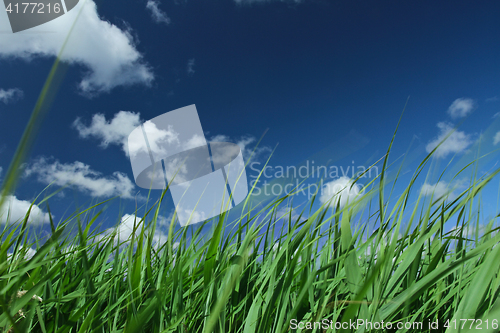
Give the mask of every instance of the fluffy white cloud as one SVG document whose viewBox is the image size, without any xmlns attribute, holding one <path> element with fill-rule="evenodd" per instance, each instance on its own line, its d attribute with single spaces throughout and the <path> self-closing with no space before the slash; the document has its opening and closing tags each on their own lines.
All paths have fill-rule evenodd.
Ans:
<svg viewBox="0 0 500 333">
<path fill-rule="evenodd" d="M 94 114 L 90 125 L 84 125 L 79 117 L 73 122 L 73 126 L 78 132 L 81 138 L 86 138 L 93 137 L 101 140 L 101 147 L 106 148 L 111 144 L 117 145 L 121 146 L 126 156 L 134 156 L 147 148 L 142 144 L 143 140 L 142 131 L 133 133 L 141 136 L 135 140 L 128 140 L 128 137 L 137 126 L 141 125 L 140 114 L 126 111 L 120 111 L 114 115 L 112 119 L 108 121 L 103 114 Z M 157 128 L 156 124 L 150 121 L 146 121 L 143 125 L 148 138 L 149 147 L 154 154 L 163 155 L 167 154 L 165 147 L 174 144 L 180 144 L 178 137 L 180 135 L 170 126 L 166 129 L 161 129 Z M 185 149 L 196 147 L 203 138 L 194 135 L 186 144 Z"/>
<path fill-rule="evenodd" d="M 476 106 L 475 101 L 469 98 L 459 98 L 454 101 L 450 106 L 447 111 L 450 116 L 454 119 L 461 118 L 466 116 L 472 112 Z"/>
<path fill-rule="evenodd" d="M 362 195 L 364 190 L 360 184 L 354 184 L 352 179 L 344 176 L 325 184 L 322 189 L 320 197 L 320 202 L 323 204 L 327 202 L 333 198 L 331 202 L 331 207 L 335 207 L 340 199 L 340 207 L 344 207 L 347 202 L 352 203 L 355 199 L 359 199 L 360 195 Z"/>
<path fill-rule="evenodd" d="M 157 23 L 161 23 L 170 24 L 171 21 L 167 14 L 159 8 L 160 2 L 155 0 L 148 0 L 146 6 L 146 7 L 151 13 L 152 19 Z"/>
<path fill-rule="evenodd" d="M 21 58 L 28 61 L 35 57 L 53 57 L 59 55 L 62 61 L 70 63 L 83 65 L 87 70 L 79 84 L 79 90 L 88 97 L 101 92 L 107 92 L 118 86 L 125 86 L 135 84 L 150 84 L 154 78 L 153 74 L 149 66 L 143 61 L 142 56 L 136 49 L 136 44 L 130 31 L 121 29 L 98 16 L 96 3 L 92 0 L 80 1 L 78 5 L 63 16 L 37 27 L 32 28 L 25 32 L 19 32 L 15 34 L 3 34 L 0 40 L 0 58 Z M 6 11 L 0 11 L 0 30 L 9 32 L 10 28 Z M 62 53 L 60 52 L 74 22 L 74 27 Z"/>
<path fill-rule="evenodd" d="M 462 131 L 455 130 L 439 147 L 434 153 L 434 157 L 441 158 L 445 157 L 451 153 L 458 153 L 462 152 L 468 148 L 472 144 L 472 140 L 471 135 L 467 134 Z M 426 151 L 429 153 L 441 143 L 453 129 L 453 127 L 450 123 L 440 122 L 436 125 L 439 128 L 440 132 L 436 138 L 427 144 Z"/>
<path fill-rule="evenodd" d="M 194 75 L 195 71 L 194 69 L 195 63 L 195 59 L 193 58 L 191 59 L 189 59 L 187 65 L 187 74 L 191 76 Z"/>
<path fill-rule="evenodd" d="M 94 197 L 104 197 L 121 196 L 129 199 L 133 198 L 134 183 L 124 174 L 119 172 L 114 172 L 112 176 L 105 177 L 98 172 L 91 169 L 89 165 L 77 161 L 73 163 L 64 164 L 57 161 L 51 162 L 43 157 L 26 167 L 25 172 L 25 176 L 37 175 L 38 181 L 48 184 L 52 183 L 61 186 L 72 185 L 81 191 L 89 194 Z"/>
<path fill-rule="evenodd" d="M 1 89 L 0 90 L 0 102 L 3 102 L 4 104 L 8 104 L 12 102 L 15 102 L 22 98 L 24 95 L 23 91 L 17 88 L 12 88 L 7 90 Z"/>
<path fill-rule="evenodd" d="M 25 200 L 21 200 L 16 197 L 12 195 L 9 195 L 0 209 L 0 224 L 13 223 L 18 222 L 24 220 L 29 209 L 31 205 L 31 202 Z M 45 212 L 37 205 L 33 205 L 31 208 L 30 214 L 28 219 L 28 223 L 32 225 L 39 225 L 50 222 L 49 214 Z"/>
<path fill-rule="evenodd" d="M 493 144 L 496 145 L 500 142 L 500 131 L 496 133 L 493 139 Z"/>
<path fill-rule="evenodd" d="M 108 122 L 103 114 L 95 114 L 92 119 L 91 124 L 87 126 L 83 124 L 80 118 L 78 118 L 73 122 L 73 126 L 79 133 L 80 137 L 85 138 L 94 137 L 101 140 L 101 146 L 105 149 L 110 144 L 120 145 L 126 154 L 128 154 L 127 141 L 128 136 L 135 128 L 141 124 L 140 115 L 141 114 L 127 111 L 120 111 Z"/>
</svg>

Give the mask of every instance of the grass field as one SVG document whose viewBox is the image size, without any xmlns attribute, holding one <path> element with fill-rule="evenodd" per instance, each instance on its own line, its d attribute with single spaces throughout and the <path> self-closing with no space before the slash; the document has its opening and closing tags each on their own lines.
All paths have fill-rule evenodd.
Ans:
<svg viewBox="0 0 500 333">
<path fill-rule="evenodd" d="M 101 203 L 79 212 L 57 225 L 52 221 L 50 239 L 30 244 L 28 217 L 14 225 L 6 226 L 0 235 L 0 330 L 7 332 L 321 332 L 381 332 L 385 331 L 418 332 L 433 331 L 464 332 L 478 328 L 483 332 L 498 332 L 500 313 L 500 234 L 494 226 L 494 219 L 485 227 L 480 225 L 479 215 L 474 207 L 480 207 L 480 192 L 496 176 L 500 169 L 480 177 L 472 177 L 469 186 L 455 197 L 447 200 L 441 198 L 410 200 L 410 194 L 420 191 L 415 184 L 432 158 L 432 152 L 422 162 L 407 185 L 389 207 L 383 188 L 391 188 L 398 179 L 398 174 L 389 181 L 386 158 L 381 174 L 368 185 L 360 198 L 343 207 L 336 206 L 334 201 L 312 210 L 316 197 L 303 210 L 303 217 L 291 212 L 284 216 L 278 215 L 279 208 L 294 198 L 293 194 L 279 198 L 258 209 L 246 201 L 241 218 L 229 221 L 224 214 L 214 221 L 208 238 L 201 233 L 202 225 L 176 230 L 171 222 L 167 242 L 154 241 L 161 199 L 154 203 L 144 217 L 135 221 L 135 228 L 129 239 L 118 239 L 119 234 L 100 234 L 93 229 L 101 211 Z M 372 324 L 354 326 L 342 323 L 362 320 Z M 26 250 L 31 247 L 36 248 L 36 254 L 27 256 Z M 443 225 L 455 224 L 453 231 L 446 232 Z"/>
</svg>

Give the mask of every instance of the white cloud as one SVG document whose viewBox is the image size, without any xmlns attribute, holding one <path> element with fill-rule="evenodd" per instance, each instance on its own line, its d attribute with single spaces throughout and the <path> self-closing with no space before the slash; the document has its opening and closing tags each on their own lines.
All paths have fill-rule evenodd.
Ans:
<svg viewBox="0 0 500 333">
<path fill-rule="evenodd" d="M 197 134 L 194 134 L 184 145 L 184 150 L 188 150 L 194 148 L 206 145 L 206 141 L 205 137 L 202 136 Z"/>
<path fill-rule="evenodd" d="M 449 184 L 443 181 L 439 181 L 438 183 L 434 184 L 424 183 L 421 188 L 421 195 L 426 196 L 432 196 L 435 198 L 444 197 L 442 196 L 447 196 L 452 193 L 452 189 L 449 188 Z"/>
<path fill-rule="evenodd" d="M 125 111 L 121 111 L 115 114 L 113 118 L 109 120 L 102 114 L 95 114 L 92 119 L 90 125 L 85 125 L 79 117 L 74 121 L 72 126 L 77 130 L 81 138 L 87 138 L 94 137 L 101 141 L 100 146 L 106 149 L 110 144 L 121 146 L 126 156 L 132 155 L 133 156 L 145 149 L 143 142 L 142 136 L 136 140 L 128 140 L 128 136 L 135 128 L 141 124 L 140 113 Z M 167 129 L 159 129 L 152 121 L 147 121 L 143 124 L 152 153 L 159 155 L 166 155 L 165 146 L 180 144 L 179 135 L 170 125 Z M 256 159 L 262 155 L 268 154 L 272 151 L 270 147 L 264 146 L 257 147 L 254 153 L 254 147 L 252 144 L 257 142 L 256 137 L 248 136 L 243 136 L 236 140 L 231 139 L 228 135 L 216 135 L 211 137 L 210 141 L 215 142 L 233 142 L 237 144 L 242 151 L 244 158 L 247 159 L 252 155 L 252 159 Z M 199 135 L 194 135 L 182 145 L 183 150 L 201 146 L 205 144 L 205 138 Z M 138 144 L 133 146 L 127 146 L 130 142 Z M 137 132 L 139 136 L 142 132 Z"/>
<path fill-rule="evenodd" d="M 120 239 L 120 243 L 130 241 L 132 236 L 137 237 L 140 235 L 144 222 L 142 218 L 137 216 L 134 214 L 125 214 L 122 218 L 119 224 L 115 227 L 104 230 L 102 234 L 97 237 L 98 242 L 105 237 L 110 235 L 116 232 L 116 237 Z M 154 233 L 152 243 L 157 246 L 161 245 L 167 241 L 167 234 L 161 231 L 161 227 L 167 226 L 170 221 L 160 215 L 158 218 L 158 223 Z M 172 245 L 175 250 L 178 247 L 179 243 L 177 242 Z M 134 225 L 135 227 L 135 233 L 134 230 Z"/>
<path fill-rule="evenodd" d="M 331 202 L 330 207 L 336 207 L 340 199 L 340 207 L 344 207 L 346 203 L 352 203 L 355 199 L 359 199 L 363 192 L 363 187 L 359 184 L 354 184 L 352 179 L 343 176 L 335 180 L 325 184 L 322 189 L 320 197 L 320 202 L 323 204 L 334 198 Z"/>
<path fill-rule="evenodd" d="M 81 93 L 88 96 L 92 96 L 98 93 L 107 92 L 118 86 L 126 86 L 134 84 L 150 84 L 154 78 L 153 74 L 149 66 L 143 61 L 142 56 L 136 49 L 136 44 L 129 30 L 123 30 L 98 16 L 96 3 L 91 0 L 82 1 L 73 9 L 63 16 L 37 27 L 32 28 L 25 32 L 19 32 L 15 34 L 3 34 L 0 40 L 0 58 L 21 58 L 28 61 L 35 57 L 54 57 L 59 54 L 62 61 L 72 64 L 83 65 L 87 70 L 78 86 Z M 0 10 L 0 30 L 6 31 L 10 30 L 6 12 Z M 74 27 L 70 37 L 67 41 L 64 51 L 60 54 L 61 49 L 75 20 Z"/>
<path fill-rule="evenodd" d="M 496 133 L 493 140 L 493 144 L 496 145 L 500 142 L 500 131 Z"/>
<path fill-rule="evenodd" d="M 170 18 L 168 17 L 166 13 L 159 8 L 160 2 L 155 0 L 148 0 L 146 6 L 146 7 L 151 13 L 152 19 L 157 23 L 161 23 L 170 24 L 171 22 Z"/>
<path fill-rule="evenodd" d="M 140 114 L 127 111 L 120 111 L 114 115 L 112 119 L 108 121 L 103 114 L 95 114 L 92 119 L 91 124 L 87 126 L 78 118 L 73 122 L 73 126 L 78 132 L 81 138 L 86 138 L 93 137 L 101 140 L 101 147 L 106 148 L 111 144 L 121 146 L 126 156 L 134 156 L 147 148 L 142 144 L 143 140 L 142 131 L 133 133 L 142 136 L 136 140 L 128 140 L 129 136 L 135 128 L 141 125 Z M 150 121 L 146 121 L 143 125 L 148 138 L 148 142 L 152 153 L 160 155 L 168 155 L 164 147 L 173 144 L 180 144 L 179 139 L 179 135 L 170 124 L 167 129 L 161 129 L 157 128 L 156 124 Z M 186 144 L 186 149 L 198 146 L 202 138 L 194 135 Z"/>
<path fill-rule="evenodd" d="M 80 118 L 78 118 L 73 122 L 73 126 L 79 133 L 80 137 L 85 138 L 94 137 L 101 140 L 101 145 L 104 149 L 110 144 L 120 145 L 126 154 L 128 154 L 127 143 L 128 135 L 141 123 L 140 119 L 140 115 L 141 114 L 127 111 L 120 111 L 108 122 L 103 114 L 96 114 L 93 116 L 91 124 L 87 126 L 82 123 Z"/>
<path fill-rule="evenodd" d="M 176 144 L 174 143 L 180 144 L 179 139 L 179 134 L 174 130 L 172 125 L 169 125 L 166 130 L 157 128 L 156 124 L 151 121 L 147 121 L 143 124 L 144 128 L 144 132 L 147 133 L 147 137 L 149 145 L 149 147 L 154 155 L 166 156 L 167 152 L 165 149 L 165 144 L 167 145 Z M 132 156 L 137 152 L 133 147 L 129 147 L 129 151 Z M 140 147 L 143 149 L 144 146 Z"/>
<path fill-rule="evenodd" d="M 486 102 L 495 102 L 499 100 L 498 96 L 493 96 L 495 97 L 488 98 L 487 97 Z"/>
<path fill-rule="evenodd" d="M 444 181 L 440 181 L 434 184 L 428 183 L 427 182 L 423 184 L 420 190 L 420 195 L 430 197 L 432 196 L 434 200 L 440 198 L 444 199 L 448 198 L 452 199 L 456 197 L 456 190 L 463 188 L 465 183 L 466 183 L 466 179 L 461 179 L 463 180 L 458 180 L 451 183 L 448 183 Z"/>
<path fill-rule="evenodd" d="M 451 153 L 458 153 L 462 152 L 468 148 L 472 144 L 472 140 L 471 135 L 467 134 L 462 131 L 455 130 L 439 147 L 434 153 L 434 157 L 441 158 L 445 157 Z M 452 125 L 444 122 L 440 122 L 436 125 L 440 130 L 439 135 L 435 139 L 428 143 L 425 150 L 429 153 L 440 144 L 453 129 Z"/>
<path fill-rule="evenodd" d="M 187 65 L 187 74 L 190 75 L 194 75 L 195 71 L 194 69 L 195 63 L 195 59 L 193 58 L 191 59 L 189 59 Z"/>
<path fill-rule="evenodd" d="M 31 202 L 25 200 L 21 200 L 16 197 L 12 195 L 9 195 L 0 209 L 0 224 L 13 223 L 24 220 L 25 217 L 31 205 Z M 39 225 L 50 222 L 49 214 L 45 212 L 37 205 L 33 205 L 31 208 L 30 215 L 28 219 L 28 223 L 32 225 Z"/>
<path fill-rule="evenodd" d="M 114 172 L 112 176 L 105 177 L 98 172 L 91 169 L 89 165 L 77 161 L 73 163 L 65 164 L 55 161 L 51 163 L 46 159 L 42 157 L 26 168 L 25 173 L 26 176 L 37 175 L 38 181 L 48 184 L 52 183 L 59 186 L 73 185 L 81 191 L 89 194 L 94 197 L 104 197 L 121 196 L 128 199 L 133 198 L 133 191 L 135 187 L 134 183 L 123 173 L 119 172 Z"/>
<path fill-rule="evenodd" d="M 448 114 L 454 119 L 461 118 L 466 116 L 472 112 L 476 106 L 476 104 L 473 99 L 467 98 L 460 98 L 458 99 L 457 99 L 452 103 L 448 109 Z"/>
<path fill-rule="evenodd" d="M 12 102 L 15 102 L 22 98 L 24 95 L 23 91 L 17 88 L 12 88 L 7 90 L 1 89 L 0 90 L 0 102 L 3 102 L 4 104 L 8 104 Z M 1 49 L 0 52 L 1 54 Z"/>
</svg>

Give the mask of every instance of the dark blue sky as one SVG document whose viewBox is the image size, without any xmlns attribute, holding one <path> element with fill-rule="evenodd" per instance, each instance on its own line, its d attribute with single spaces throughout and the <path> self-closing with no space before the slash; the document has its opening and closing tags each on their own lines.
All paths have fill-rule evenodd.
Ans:
<svg viewBox="0 0 500 333">
<path fill-rule="evenodd" d="M 205 1 L 163 1 L 155 3 L 168 17 L 170 23 L 154 22 L 145 1 L 120 2 L 96 1 L 99 17 L 116 26 L 134 41 L 133 47 L 142 55 L 141 61 L 154 76 L 154 81 L 118 84 L 107 91 L 96 91 L 91 98 L 77 86 L 90 67 L 83 61 L 71 60 L 57 94 L 44 121 L 29 163 L 42 156 L 64 164 L 81 161 L 106 178 L 118 170 L 133 180 L 129 161 L 118 144 L 99 148 L 99 138 L 82 139 L 72 124 L 78 116 L 87 125 L 98 112 L 110 120 L 120 111 L 139 112 L 143 121 L 189 104 L 196 104 L 206 136 L 225 135 L 235 142 L 246 136 L 259 137 L 268 129 L 261 146 L 278 147 L 272 159 L 271 165 L 296 165 L 313 156 L 318 161 L 361 165 L 379 158 L 385 153 L 406 101 L 410 97 L 392 154 L 395 158 L 406 152 L 413 138 L 414 163 L 425 158 L 427 145 L 440 134 L 437 124 L 444 122 L 453 126 L 466 119 L 459 130 L 463 135 L 450 154 L 443 156 L 442 167 L 456 153 L 459 160 L 482 132 L 485 136 L 485 147 L 492 149 L 497 126 L 492 116 L 499 111 L 500 81 L 500 3 L 496 1 L 421 1 L 412 3 L 397 1 L 266 1 L 240 5 L 231 0 Z M 52 55 L 41 57 L 27 47 L 31 54 L 29 62 L 14 52 L 0 51 L 0 89 L 18 88 L 23 91 L 23 98 L 6 104 L 0 100 L 1 165 L 4 175 L 29 116 L 54 60 Z M 46 185 L 35 176 L 24 178 L 15 195 L 19 200 L 30 200 Z M 474 106 L 467 118 L 454 119 L 446 112 L 456 99 L 470 100 Z M 62 217 L 66 206 L 73 204 L 74 197 L 70 190 L 65 197 L 54 199 L 54 214 Z M 342 147 L 330 146 L 354 131 L 360 141 Z M 75 190 L 82 203 L 91 198 L 85 190 Z M 338 161 L 335 153 L 352 149 L 349 155 Z M 123 212 L 133 214 L 133 200 L 124 199 L 122 203 L 132 205 Z M 193 72 L 188 73 L 188 62 L 193 59 Z M 6 39 L 7 33 L 1 32 L 0 41 Z M 414 171 L 415 165 L 409 164 L 408 170 Z M 79 36 L 75 33 L 72 37 L 78 43 Z"/>
</svg>

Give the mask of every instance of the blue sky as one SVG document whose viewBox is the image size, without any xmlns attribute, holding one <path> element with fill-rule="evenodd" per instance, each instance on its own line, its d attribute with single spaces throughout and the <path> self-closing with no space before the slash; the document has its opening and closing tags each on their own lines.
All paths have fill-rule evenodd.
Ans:
<svg viewBox="0 0 500 333">
<path fill-rule="evenodd" d="M 476 140 L 483 134 L 482 152 L 494 149 L 495 137 L 500 128 L 495 114 L 500 111 L 500 90 L 499 69 L 500 3 L 492 1 L 479 4 L 466 1 L 422 1 L 412 4 L 393 1 L 348 1 L 342 2 L 306 0 L 133 1 L 127 4 L 87 0 L 62 55 L 64 74 L 26 165 L 28 172 L 13 195 L 22 211 L 22 200 L 31 200 L 51 181 L 61 184 L 71 179 L 79 185 L 50 200 L 52 212 L 58 219 L 74 209 L 76 196 L 79 205 L 121 194 L 124 198 L 105 214 L 104 226 L 109 227 L 117 221 L 118 211 L 131 215 L 135 209 L 133 197 L 137 192 L 148 194 L 135 186 L 130 164 L 121 144 L 128 128 L 138 119 L 144 121 L 171 110 L 195 103 L 207 138 L 221 138 L 241 144 L 248 152 L 266 131 L 255 162 L 264 162 L 270 151 L 279 143 L 271 160 L 273 166 L 296 166 L 307 160 L 322 164 L 369 166 L 385 153 L 405 103 L 410 96 L 392 154 L 395 158 L 405 153 L 412 142 L 411 158 L 405 168 L 409 177 L 437 139 L 462 122 L 434 160 L 442 168 L 456 153 L 457 168 L 473 155 Z M 61 45 L 82 5 L 78 6 L 61 18 L 24 32 L 12 34 L 2 7 L 0 15 L 0 165 L 4 176 L 29 117 Z M 487 204 L 490 214 L 496 210 L 496 183 L 489 193 L 492 199 Z M 496 156 L 484 165 L 485 171 L 496 162 Z M 438 179 L 430 179 L 428 185 L 435 185 Z M 122 119 L 125 123 L 112 123 L 113 119 Z"/>
</svg>

